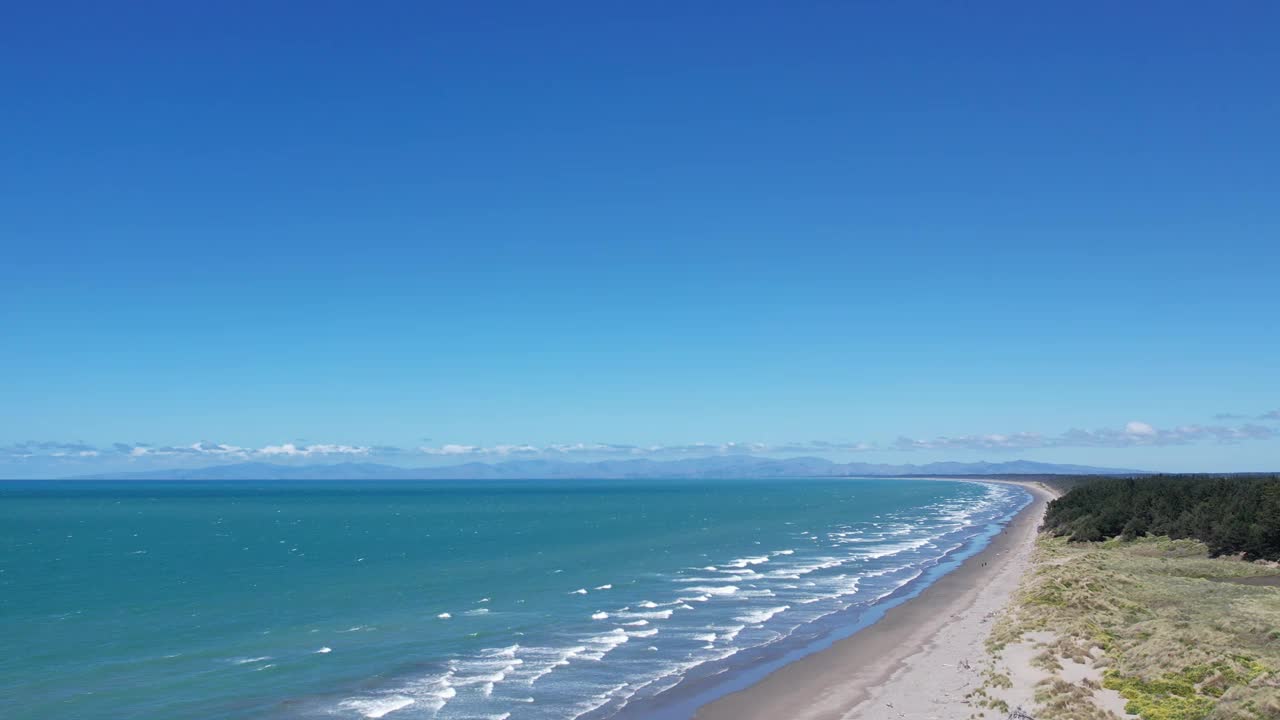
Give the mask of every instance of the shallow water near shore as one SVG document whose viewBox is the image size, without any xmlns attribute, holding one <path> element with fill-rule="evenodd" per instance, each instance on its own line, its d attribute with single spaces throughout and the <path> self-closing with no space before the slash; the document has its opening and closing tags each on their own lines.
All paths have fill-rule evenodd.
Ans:
<svg viewBox="0 0 1280 720">
<path fill-rule="evenodd" d="M 600 718 L 632 715 L 642 708 L 676 714 L 703 695 L 728 690 L 779 663 L 859 627 L 975 550 L 1028 500 L 1021 488 L 959 481 L 825 479 L 817 480 L 417 482 L 104 482 L 0 484 L 0 714 L 7 718 L 217 717 L 240 718 Z M 685 690 L 681 703 L 662 702 Z"/>
</svg>

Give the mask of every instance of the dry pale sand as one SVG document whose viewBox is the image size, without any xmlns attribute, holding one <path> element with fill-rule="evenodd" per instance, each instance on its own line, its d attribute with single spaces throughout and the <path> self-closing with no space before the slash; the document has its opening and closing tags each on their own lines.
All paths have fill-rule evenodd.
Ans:
<svg viewBox="0 0 1280 720">
<path fill-rule="evenodd" d="M 1094 647 L 1089 654 L 1089 659 L 1077 661 L 1059 658 L 1059 668 L 1051 671 L 1033 661 L 1058 639 L 1058 635 L 1050 630 L 1025 634 L 1020 641 L 1005 646 L 998 656 L 990 660 L 992 671 L 1000 674 L 1009 679 L 1009 686 L 999 688 L 988 686 L 986 692 L 990 698 L 1004 701 L 1008 708 L 1029 711 L 1036 706 L 1035 695 L 1044 683 L 1059 680 L 1079 688 L 1099 713 L 1089 717 L 1099 717 L 1109 713 L 1111 718 L 1119 719 L 1135 717 L 1126 713 L 1126 700 L 1116 691 L 1100 687 L 1105 674 L 1095 663 L 1103 654 L 1101 648 Z"/>
<path fill-rule="evenodd" d="M 981 674 L 987 660 L 985 645 L 994 618 L 1003 609 L 1030 563 L 1036 534 L 1046 504 L 1054 495 L 1040 483 L 1020 483 L 1036 497 L 988 547 L 924 590 L 919 596 L 888 611 L 882 619 L 855 635 L 782 668 L 752 686 L 709 703 L 696 713 L 697 720 L 874 720 L 906 718 L 925 720 L 964 720 L 972 715 L 974 708 L 964 703 L 964 696 L 984 683 Z"/>
</svg>

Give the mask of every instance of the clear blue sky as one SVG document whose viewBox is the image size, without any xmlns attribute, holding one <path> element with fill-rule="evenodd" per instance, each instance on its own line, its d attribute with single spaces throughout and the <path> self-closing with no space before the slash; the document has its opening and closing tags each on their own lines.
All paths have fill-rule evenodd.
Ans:
<svg viewBox="0 0 1280 720">
<path fill-rule="evenodd" d="M 764 451 L 892 462 L 1015 457 L 1171 470 L 1280 468 L 1280 363 L 1280 41 L 1280 5 L 1271 2 L 875 3 L 52 3 L 13 4 L 0 31 L 0 449 L 0 475 L 52 474 L 180 461 L 157 451 L 205 442 L 182 462 L 248 457 L 373 458 L 404 464 L 505 456 L 496 445 L 621 444 L 663 448 L 627 452 L 663 456 L 691 443 L 764 443 Z M 243 449 L 214 458 L 215 443 Z"/>
</svg>

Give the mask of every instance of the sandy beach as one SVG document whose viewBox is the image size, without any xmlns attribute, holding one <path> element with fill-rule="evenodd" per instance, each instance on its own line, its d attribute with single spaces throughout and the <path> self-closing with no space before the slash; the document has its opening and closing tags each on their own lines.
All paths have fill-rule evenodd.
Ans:
<svg viewBox="0 0 1280 720">
<path fill-rule="evenodd" d="M 1017 482 L 1031 492 L 1035 499 L 982 551 L 911 600 L 888 611 L 881 620 L 853 636 L 776 671 L 749 688 L 728 695 L 701 708 L 695 716 L 700 720 L 779 720 L 873 720 L 905 718 L 932 720 L 962 720 L 971 716 L 974 708 L 964 702 L 965 695 L 983 684 L 981 673 L 987 655 L 984 646 L 993 620 L 1006 605 L 1028 567 L 1036 535 L 1046 504 L 1055 495 L 1041 483 Z"/>
</svg>

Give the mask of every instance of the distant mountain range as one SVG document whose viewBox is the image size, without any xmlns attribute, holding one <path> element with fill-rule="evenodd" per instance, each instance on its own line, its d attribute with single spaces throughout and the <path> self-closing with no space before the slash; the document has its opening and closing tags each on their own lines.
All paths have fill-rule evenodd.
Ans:
<svg viewBox="0 0 1280 720">
<path fill-rule="evenodd" d="M 566 478 L 601 479 L 650 478 L 753 478 L 936 475 L 1059 475 L 1144 474 L 1140 470 L 1046 463 L 1023 460 L 1003 462 L 938 462 L 919 465 L 907 464 L 838 463 L 815 457 L 776 459 L 748 456 L 729 456 L 665 461 L 643 459 L 602 461 L 585 463 L 548 460 L 517 460 L 491 464 L 478 462 L 440 467 L 405 468 L 373 463 L 351 463 L 320 465 L 284 465 L 265 463 L 242 463 L 191 469 L 175 469 L 80 476 L 74 479 L 142 480 L 147 479 L 201 480 L 278 480 L 297 479 L 392 480 L 543 479 Z"/>
</svg>

